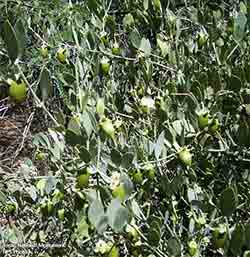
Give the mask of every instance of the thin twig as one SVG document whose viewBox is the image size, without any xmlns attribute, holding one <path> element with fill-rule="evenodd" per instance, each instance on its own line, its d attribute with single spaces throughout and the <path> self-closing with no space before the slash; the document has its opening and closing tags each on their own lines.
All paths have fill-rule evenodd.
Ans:
<svg viewBox="0 0 250 257">
<path fill-rule="evenodd" d="M 16 64 L 21 75 L 21 76 L 28 87 L 32 95 L 39 105 L 46 113 L 50 118 L 56 126 L 59 126 L 59 124 L 53 116 L 47 109 L 42 101 L 39 99 L 34 91 L 31 86 L 24 74 L 19 64 L 17 62 Z"/>
</svg>

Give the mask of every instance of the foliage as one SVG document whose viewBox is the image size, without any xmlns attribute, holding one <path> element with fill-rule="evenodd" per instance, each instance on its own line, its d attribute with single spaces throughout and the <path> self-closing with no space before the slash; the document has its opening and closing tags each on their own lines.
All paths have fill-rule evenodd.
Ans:
<svg viewBox="0 0 250 257">
<path fill-rule="evenodd" d="M 14 226 L 5 226 L 0 238 L 7 243 L 61 243 L 64 247 L 45 249 L 49 255 L 56 256 L 240 256 L 250 249 L 249 194 L 250 100 L 250 33 L 250 6 L 248 1 L 193 1 L 135 0 L 113 1 L 97 0 L 89 1 L 38 0 L 22 1 L 1 1 L 0 8 L 3 12 L 0 23 L 0 79 L 5 82 L 9 78 L 15 80 L 16 74 L 27 84 L 30 97 L 41 104 L 53 97 L 63 98 L 63 108 L 53 119 L 56 126 L 43 133 L 35 134 L 33 142 L 38 151 L 50 163 L 47 176 L 29 177 L 29 165 L 24 167 L 25 171 L 13 177 L 3 176 L 1 184 L 0 199 L 4 215 L 14 214 L 18 223 Z M 87 169 L 87 180 L 79 187 L 79 177 Z M 37 253 L 42 253 L 38 246 Z"/>
</svg>

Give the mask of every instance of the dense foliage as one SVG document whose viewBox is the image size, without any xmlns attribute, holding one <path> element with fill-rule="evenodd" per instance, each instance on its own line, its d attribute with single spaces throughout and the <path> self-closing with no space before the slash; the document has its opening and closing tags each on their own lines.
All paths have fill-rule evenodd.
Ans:
<svg viewBox="0 0 250 257">
<path fill-rule="evenodd" d="M 210 1 L 134 0 L 115 1 L 97 0 L 74 1 L 56 0 L 46 1 L 42 0 L 22 1 L 0 1 L 1 18 L 0 23 L 0 93 L 2 99 L 7 95 L 17 106 L 28 100 L 34 101 L 54 124 L 47 131 L 33 135 L 33 144 L 36 149 L 36 161 L 46 163 L 46 174 L 31 176 L 32 158 L 28 159 L 15 174 L 1 174 L 0 197 L 2 216 L 10 216 L 16 223 L 2 225 L 0 237 L 5 244 L 3 251 L 13 250 L 10 245 L 18 244 L 17 251 L 29 251 L 30 256 L 151 256 L 250 256 L 250 157 L 250 50 L 250 6 L 247 0 Z M 50 108 L 50 103 L 59 99 L 60 104 L 56 110 Z M 24 248 L 29 242 L 32 246 Z"/>
</svg>

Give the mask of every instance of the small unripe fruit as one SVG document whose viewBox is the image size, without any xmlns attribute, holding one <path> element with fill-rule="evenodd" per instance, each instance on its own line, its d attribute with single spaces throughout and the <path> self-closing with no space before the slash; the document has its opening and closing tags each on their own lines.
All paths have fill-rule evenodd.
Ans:
<svg viewBox="0 0 250 257">
<path fill-rule="evenodd" d="M 134 227 L 138 227 L 134 224 L 134 226 L 133 226 L 129 224 L 128 224 L 126 228 L 126 232 L 127 232 L 130 239 L 134 242 L 138 241 L 139 237 L 139 234 L 136 228 Z"/>
<path fill-rule="evenodd" d="M 216 118 L 215 118 L 210 122 L 209 127 L 209 131 L 213 134 L 218 131 L 220 124 L 219 125 L 219 120 Z"/>
<path fill-rule="evenodd" d="M 192 155 L 190 151 L 190 150 L 185 147 L 181 149 L 178 153 L 179 160 L 186 166 L 191 166 L 192 162 Z"/>
<path fill-rule="evenodd" d="M 154 179 L 155 177 L 155 171 L 156 173 L 154 165 L 150 164 L 146 164 L 148 165 L 144 166 L 145 176 L 149 178 L 150 179 Z"/>
<path fill-rule="evenodd" d="M 124 201 L 126 197 L 126 192 L 124 186 L 121 184 L 119 185 L 113 189 L 112 194 L 116 199 L 117 197 L 120 201 Z"/>
<path fill-rule="evenodd" d="M 114 43 L 113 47 L 112 48 L 112 54 L 117 55 L 119 55 L 121 51 L 120 50 L 118 43 Z"/>
<path fill-rule="evenodd" d="M 59 48 L 59 50 L 57 52 L 56 57 L 59 62 L 63 64 L 65 64 L 67 59 L 67 50 L 64 48 Z"/>
<path fill-rule="evenodd" d="M 41 161 L 45 160 L 46 156 L 47 155 L 43 152 L 37 152 L 35 155 L 35 159 Z"/>
<path fill-rule="evenodd" d="M 51 200 L 50 199 L 47 203 L 48 216 L 49 215 L 52 213 L 53 209 L 53 204 Z"/>
<path fill-rule="evenodd" d="M 27 96 L 27 88 L 26 84 L 22 81 L 22 82 L 18 84 L 17 82 L 11 79 L 8 79 L 7 82 L 10 85 L 9 90 L 9 95 L 13 101 L 15 101 L 17 103 L 21 103 L 25 101 Z"/>
<path fill-rule="evenodd" d="M 48 56 L 48 48 L 46 46 L 42 46 L 40 49 L 40 53 L 43 58 L 47 58 Z"/>
<path fill-rule="evenodd" d="M 89 172 L 87 168 L 82 174 L 78 175 L 77 180 L 77 187 L 81 188 L 81 189 L 88 186 L 89 184 L 90 173 Z"/>
<path fill-rule="evenodd" d="M 198 248 L 198 246 L 196 242 L 192 240 L 192 242 L 191 240 L 188 244 L 188 251 L 190 255 L 191 256 L 195 256 L 197 252 Z"/>
<path fill-rule="evenodd" d="M 101 61 L 101 71 L 103 75 L 107 76 L 109 74 L 110 68 L 110 64 L 108 59 L 107 58 L 103 58 Z"/>
<path fill-rule="evenodd" d="M 62 221 L 64 220 L 65 216 L 65 210 L 63 209 L 59 209 L 57 213 L 58 214 L 58 218 Z"/>
<path fill-rule="evenodd" d="M 55 189 L 54 193 L 53 194 L 52 202 L 55 203 L 59 202 L 64 200 L 64 193 L 59 190 L 60 189 Z"/>
<path fill-rule="evenodd" d="M 200 129 L 203 129 L 208 126 L 209 120 L 208 116 L 209 116 L 207 112 L 206 113 L 200 114 L 198 117 L 198 124 Z"/>
<path fill-rule="evenodd" d="M 15 212 L 16 208 L 16 205 L 13 203 L 7 203 L 4 208 L 4 213 L 6 214 L 10 214 L 14 212 Z"/>
<path fill-rule="evenodd" d="M 143 175 L 141 171 L 142 170 L 135 170 L 134 172 L 133 170 L 132 178 L 133 176 L 133 181 L 138 184 L 141 184 L 143 180 Z"/>
<path fill-rule="evenodd" d="M 205 44 L 207 41 L 207 36 L 204 32 L 200 32 L 198 35 L 198 44 L 199 48 L 202 48 Z"/>
<path fill-rule="evenodd" d="M 115 129 L 111 120 L 107 118 L 105 118 L 101 121 L 100 126 L 101 128 L 106 135 L 111 138 L 114 139 L 115 135 Z"/>
<path fill-rule="evenodd" d="M 109 42 L 109 40 L 106 34 L 103 34 L 100 38 L 101 42 L 107 47 Z"/>
<path fill-rule="evenodd" d="M 220 224 L 218 227 L 214 228 L 212 233 L 213 237 L 214 246 L 217 248 L 222 248 L 224 247 L 227 236 L 227 230 L 225 225 L 224 224 Z"/>
</svg>

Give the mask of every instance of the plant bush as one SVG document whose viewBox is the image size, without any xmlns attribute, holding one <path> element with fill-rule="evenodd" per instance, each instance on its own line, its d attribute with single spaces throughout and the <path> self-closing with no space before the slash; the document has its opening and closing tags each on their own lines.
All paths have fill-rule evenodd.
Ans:
<svg viewBox="0 0 250 257">
<path fill-rule="evenodd" d="M 27 86 L 29 99 L 42 107 L 55 124 L 46 132 L 33 135 L 33 143 L 36 149 L 37 162 L 46 159 L 49 165 L 46 175 L 29 176 L 30 167 L 27 163 L 22 167 L 26 172 L 2 176 L 0 196 L 2 214 L 15 218 L 15 225 L 4 225 L 0 239 L 7 244 L 32 242 L 35 246 L 30 249 L 30 255 L 57 256 L 149 256 L 248 256 L 250 248 L 249 170 L 250 64 L 249 40 L 250 8 L 248 1 L 186 1 L 140 0 L 108 1 L 104 0 L 70 1 L 57 0 L 49 1 L 36 0 L 22 2 L 14 0 L 1 2 L 0 78 L 3 83 L 18 76 Z M 62 108 L 51 114 L 48 105 L 49 99 L 62 99 Z M 0 89 L 1 96 L 6 96 L 6 86 Z M 38 244 L 51 244 L 43 250 Z M 61 247 L 52 247 L 56 242 Z"/>
</svg>

